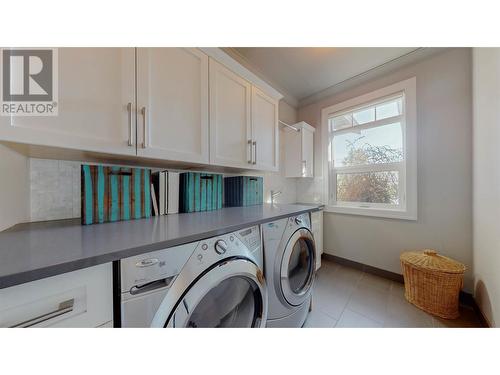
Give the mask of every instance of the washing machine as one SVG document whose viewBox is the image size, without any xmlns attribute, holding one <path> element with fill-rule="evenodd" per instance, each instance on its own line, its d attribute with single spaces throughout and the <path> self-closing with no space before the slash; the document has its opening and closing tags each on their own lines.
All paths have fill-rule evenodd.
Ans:
<svg viewBox="0 0 500 375">
<path fill-rule="evenodd" d="M 310 213 L 295 216 L 268 223 L 262 225 L 265 263 L 265 273 L 268 289 L 269 307 L 268 312 L 267 327 L 302 327 L 308 315 L 315 275 L 315 243 L 311 228 Z"/>
<path fill-rule="evenodd" d="M 263 259 L 260 228 L 255 226 L 243 230 L 200 241 L 123 259 L 120 263 L 121 289 L 121 327 L 265 327 L 268 305 L 267 290 L 263 272 Z"/>
</svg>

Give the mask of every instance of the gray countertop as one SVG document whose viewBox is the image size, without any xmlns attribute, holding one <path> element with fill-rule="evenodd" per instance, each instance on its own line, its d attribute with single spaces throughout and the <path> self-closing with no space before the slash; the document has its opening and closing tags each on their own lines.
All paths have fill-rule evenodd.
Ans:
<svg viewBox="0 0 500 375">
<path fill-rule="evenodd" d="M 200 240 L 270 221 L 320 209 L 320 205 L 275 205 L 265 204 L 257 206 L 226 208 L 216 211 L 169 215 L 137 220 L 82 226 L 79 219 L 20 224 L 0 233 L 0 289 L 19 284 L 79 269 L 113 261 L 147 252 Z"/>
</svg>

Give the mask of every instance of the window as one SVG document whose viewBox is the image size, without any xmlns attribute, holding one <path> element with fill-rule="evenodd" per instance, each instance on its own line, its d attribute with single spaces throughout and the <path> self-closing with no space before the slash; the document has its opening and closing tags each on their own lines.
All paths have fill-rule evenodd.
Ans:
<svg viewBox="0 0 500 375">
<path fill-rule="evenodd" d="M 324 154 L 327 161 L 325 173 L 328 177 L 326 185 L 328 195 L 327 210 L 335 212 L 416 220 L 416 120 L 415 77 L 394 85 L 324 109 L 322 114 L 325 144 Z"/>
</svg>

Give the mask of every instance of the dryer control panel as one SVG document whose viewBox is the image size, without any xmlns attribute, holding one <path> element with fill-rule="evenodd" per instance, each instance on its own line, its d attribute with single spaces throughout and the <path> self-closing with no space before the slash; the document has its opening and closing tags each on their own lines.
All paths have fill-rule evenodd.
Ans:
<svg viewBox="0 0 500 375">
<path fill-rule="evenodd" d="M 194 263 L 201 267 L 205 267 L 207 265 L 218 261 L 223 258 L 236 255 L 246 255 L 254 257 L 256 261 L 260 261 L 261 239 L 259 226 L 255 226 L 240 231 L 227 234 L 206 240 L 200 241 L 200 242 L 193 255 L 198 260 Z"/>
<path fill-rule="evenodd" d="M 290 217 L 288 220 L 288 227 L 292 228 L 293 226 L 304 227 L 310 229 L 311 227 L 310 219 L 310 215 L 309 213 L 305 213 L 297 216 Z"/>
<path fill-rule="evenodd" d="M 261 238 L 259 226 L 255 226 L 238 232 L 236 234 L 239 238 L 248 248 L 252 252 L 256 251 L 257 250 L 261 247 Z"/>
</svg>

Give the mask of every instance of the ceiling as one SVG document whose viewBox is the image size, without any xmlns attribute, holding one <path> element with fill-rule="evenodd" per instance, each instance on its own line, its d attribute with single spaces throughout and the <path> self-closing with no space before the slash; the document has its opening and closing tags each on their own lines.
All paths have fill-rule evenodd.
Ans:
<svg viewBox="0 0 500 375">
<path fill-rule="evenodd" d="M 411 52 L 418 48 L 295 48 L 254 47 L 250 48 L 231 48 L 271 82 L 284 92 L 285 96 L 290 96 L 299 101 L 328 88 Z"/>
</svg>

